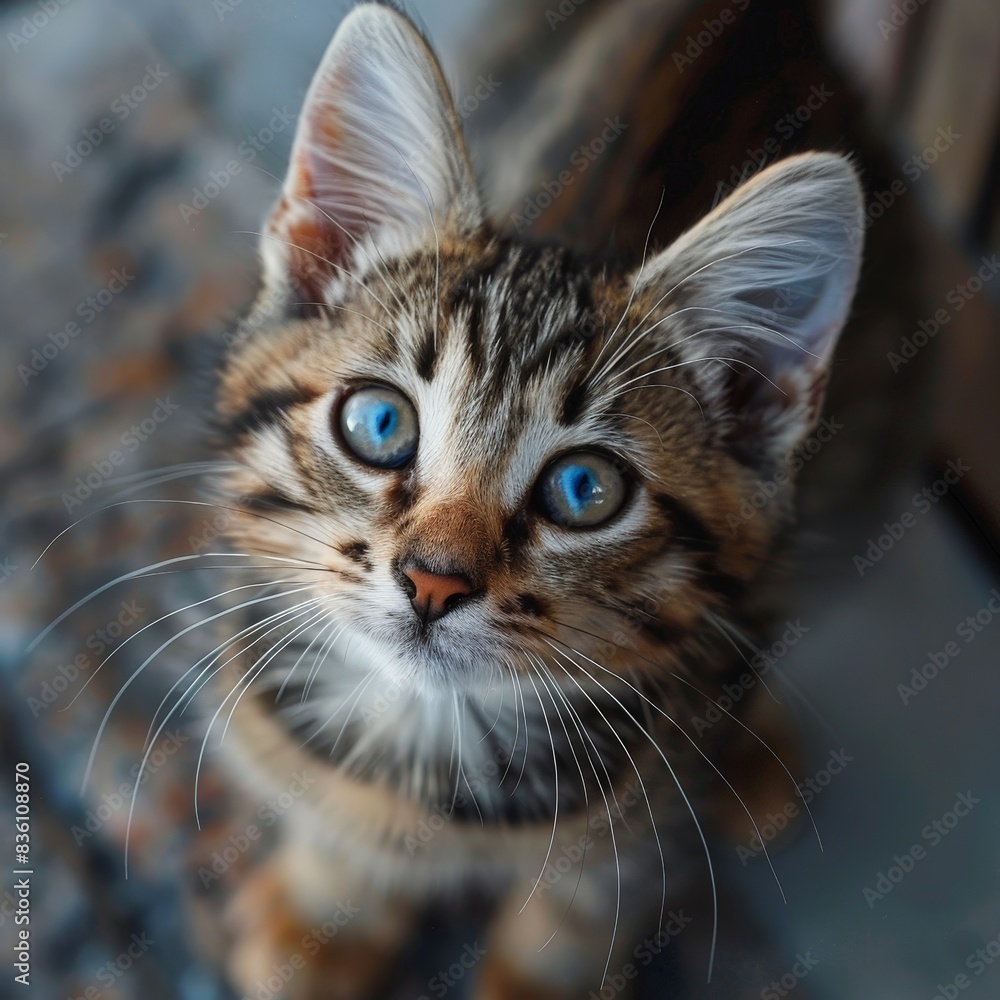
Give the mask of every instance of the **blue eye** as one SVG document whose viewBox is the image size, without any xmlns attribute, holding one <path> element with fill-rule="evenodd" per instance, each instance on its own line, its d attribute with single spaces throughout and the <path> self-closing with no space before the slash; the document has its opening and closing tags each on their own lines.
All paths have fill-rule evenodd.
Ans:
<svg viewBox="0 0 1000 1000">
<path fill-rule="evenodd" d="M 598 453 L 579 452 L 561 457 L 546 468 L 539 481 L 539 500 L 543 511 L 550 520 L 563 527 L 592 527 L 607 521 L 620 510 L 626 497 L 627 490 L 624 476 L 610 459 Z"/>
<path fill-rule="evenodd" d="M 397 468 L 409 461 L 416 452 L 418 437 L 418 425 L 416 412 L 412 404 L 400 392 L 388 387 L 373 386 L 357 390 L 344 401 L 340 411 L 340 428 L 344 441 L 353 454 L 366 463 L 379 468 Z"/>
</svg>

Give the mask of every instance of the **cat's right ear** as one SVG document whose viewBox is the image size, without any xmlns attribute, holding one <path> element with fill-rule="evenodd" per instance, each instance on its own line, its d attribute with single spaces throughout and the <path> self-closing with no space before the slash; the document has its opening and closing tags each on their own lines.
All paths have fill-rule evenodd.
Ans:
<svg viewBox="0 0 1000 1000">
<path fill-rule="evenodd" d="M 635 295 L 654 304 L 643 321 L 657 309 L 664 314 L 634 340 L 668 329 L 671 337 L 651 356 L 661 372 L 684 366 L 697 387 L 697 400 L 735 456 L 760 471 L 769 471 L 803 441 L 818 419 L 836 343 L 849 314 L 859 273 L 864 230 L 864 201 L 857 174 L 847 158 L 831 153 L 807 153 L 785 159 L 760 172 L 640 270 L 634 282 Z"/>
<path fill-rule="evenodd" d="M 340 25 L 311 84 L 300 117 L 282 195 L 267 222 L 262 247 L 266 288 L 288 302 L 329 302 L 342 294 L 371 261 L 405 255 L 426 244 L 432 247 L 442 231 L 469 233 L 482 224 L 483 213 L 457 115 L 438 62 L 420 34 L 402 15 L 380 4 L 362 4 L 352 10 Z"/>
</svg>

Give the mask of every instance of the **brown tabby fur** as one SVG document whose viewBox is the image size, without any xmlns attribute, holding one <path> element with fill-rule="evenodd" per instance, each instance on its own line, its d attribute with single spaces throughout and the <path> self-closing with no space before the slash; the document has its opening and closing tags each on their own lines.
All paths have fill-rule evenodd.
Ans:
<svg viewBox="0 0 1000 1000">
<path fill-rule="evenodd" d="M 367 221 L 375 252 L 349 211 L 335 229 L 300 206 L 325 202 L 307 147 L 301 146 L 268 230 L 266 286 L 257 311 L 270 318 L 233 352 L 221 379 L 217 417 L 224 448 L 238 465 L 221 483 L 234 552 L 276 562 L 270 577 L 300 588 L 315 612 L 345 617 L 362 646 L 317 663 L 316 686 L 282 688 L 301 644 L 275 652 L 274 632 L 232 643 L 216 680 L 233 705 L 237 771 L 263 796 L 283 791 L 292 775 L 309 774 L 309 791 L 285 819 L 286 844 L 234 902 L 233 979 L 247 991 L 340 902 L 359 910 L 330 946 L 288 985 L 288 997 L 375 996 L 424 903 L 472 891 L 497 901 L 487 960 L 475 974 L 480 998 L 576 998 L 600 987 L 606 966 L 614 970 L 703 858 L 696 817 L 707 818 L 721 791 L 715 767 L 740 746 L 791 792 L 791 778 L 761 741 L 727 720 L 704 739 L 689 724 L 693 700 L 746 664 L 738 648 L 748 594 L 767 567 L 790 515 L 787 491 L 736 533 L 727 518 L 817 421 L 826 383 L 826 365 L 801 362 L 774 369 L 774 393 L 741 370 L 761 352 L 734 337 L 702 355 L 689 346 L 704 324 L 680 313 L 719 290 L 694 276 L 742 235 L 718 214 L 712 247 L 693 242 L 636 267 L 599 267 L 565 250 L 511 238 L 479 216 L 461 175 L 453 212 L 436 203 L 437 225 L 412 246 L 379 251 L 378 219 Z M 393 384 L 413 400 L 435 458 L 400 471 L 363 471 L 329 429 L 339 401 L 354 385 Z M 587 447 L 614 455 L 634 485 L 620 517 L 601 530 L 560 533 L 531 506 L 532 480 L 553 454 Z M 761 218 L 778 217 L 788 188 L 822 221 L 823 239 L 860 238 L 854 175 L 834 158 L 801 158 L 747 184 L 730 205 L 767 202 Z M 417 633 L 396 585 L 400 560 L 415 554 L 444 574 L 456 566 L 478 585 L 476 605 Z M 305 118 L 315 144 L 343 144 L 348 132 L 336 101 Z M 500 703 L 496 736 L 463 699 L 488 698 L 494 678 L 522 703 Z M 372 708 L 371 693 L 354 721 L 354 678 L 375 677 L 396 707 Z M 569 874 L 542 884 L 547 865 L 585 842 L 589 848 Z M 741 813 L 745 818 L 775 785 L 760 779 Z M 854 286 L 845 263 L 838 329 Z M 427 59 L 425 46 L 406 25 L 397 29 Z M 475 792 L 462 764 L 488 775 Z M 339 714 L 329 733 L 321 723 L 333 705 Z M 509 770 L 488 770 L 491 748 Z M 239 627 L 264 619 L 254 604 Z M 444 89 L 433 61 L 428 86 Z M 468 169 L 463 149 L 451 168 Z"/>
</svg>

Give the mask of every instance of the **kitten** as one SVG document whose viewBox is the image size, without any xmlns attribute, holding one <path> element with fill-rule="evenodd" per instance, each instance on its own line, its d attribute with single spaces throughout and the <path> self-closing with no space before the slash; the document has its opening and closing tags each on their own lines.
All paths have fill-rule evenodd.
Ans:
<svg viewBox="0 0 1000 1000">
<path fill-rule="evenodd" d="M 248 599 L 218 674 L 237 771 L 268 796 L 298 781 L 298 804 L 285 816 L 283 845 L 234 900 L 232 974 L 247 994 L 315 928 L 337 918 L 337 932 L 287 986 L 287 996 L 377 997 L 424 904 L 470 890 L 497 901 L 486 952 L 473 971 L 477 998 L 585 997 L 621 966 L 704 856 L 703 807 L 718 792 L 708 763 L 745 731 L 734 717 L 695 740 L 678 708 L 734 669 L 734 623 L 789 516 L 789 486 L 737 534 L 725 518 L 809 434 L 820 414 L 829 362 L 854 294 L 863 229 L 860 191 L 852 166 L 840 155 L 798 155 L 759 173 L 686 234 L 627 275 L 578 259 L 567 249 L 500 237 L 486 216 L 442 71 L 415 27 L 391 8 L 365 3 L 348 14 L 324 56 L 302 110 L 287 177 L 262 239 L 264 284 L 250 333 L 237 338 L 221 379 L 217 414 L 227 453 L 240 466 L 221 482 L 233 550 L 273 564 L 274 596 Z"/>
</svg>

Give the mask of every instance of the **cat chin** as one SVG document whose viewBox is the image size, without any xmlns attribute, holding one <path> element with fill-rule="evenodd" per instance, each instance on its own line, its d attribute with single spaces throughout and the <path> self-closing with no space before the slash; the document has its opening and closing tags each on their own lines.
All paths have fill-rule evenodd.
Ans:
<svg viewBox="0 0 1000 1000">
<path fill-rule="evenodd" d="M 360 667 L 384 678 L 386 695 L 400 695 L 435 700 L 446 698 L 450 701 L 456 695 L 481 694 L 494 682 L 509 674 L 511 657 L 484 639 L 472 640 L 469 630 L 443 629 L 436 626 L 424 631 L 408 625 L 399 629 L 399 636 L 389 639 L 358 630 L 351 644 L 350 659 L 354 668 Z"/>
</svg>

